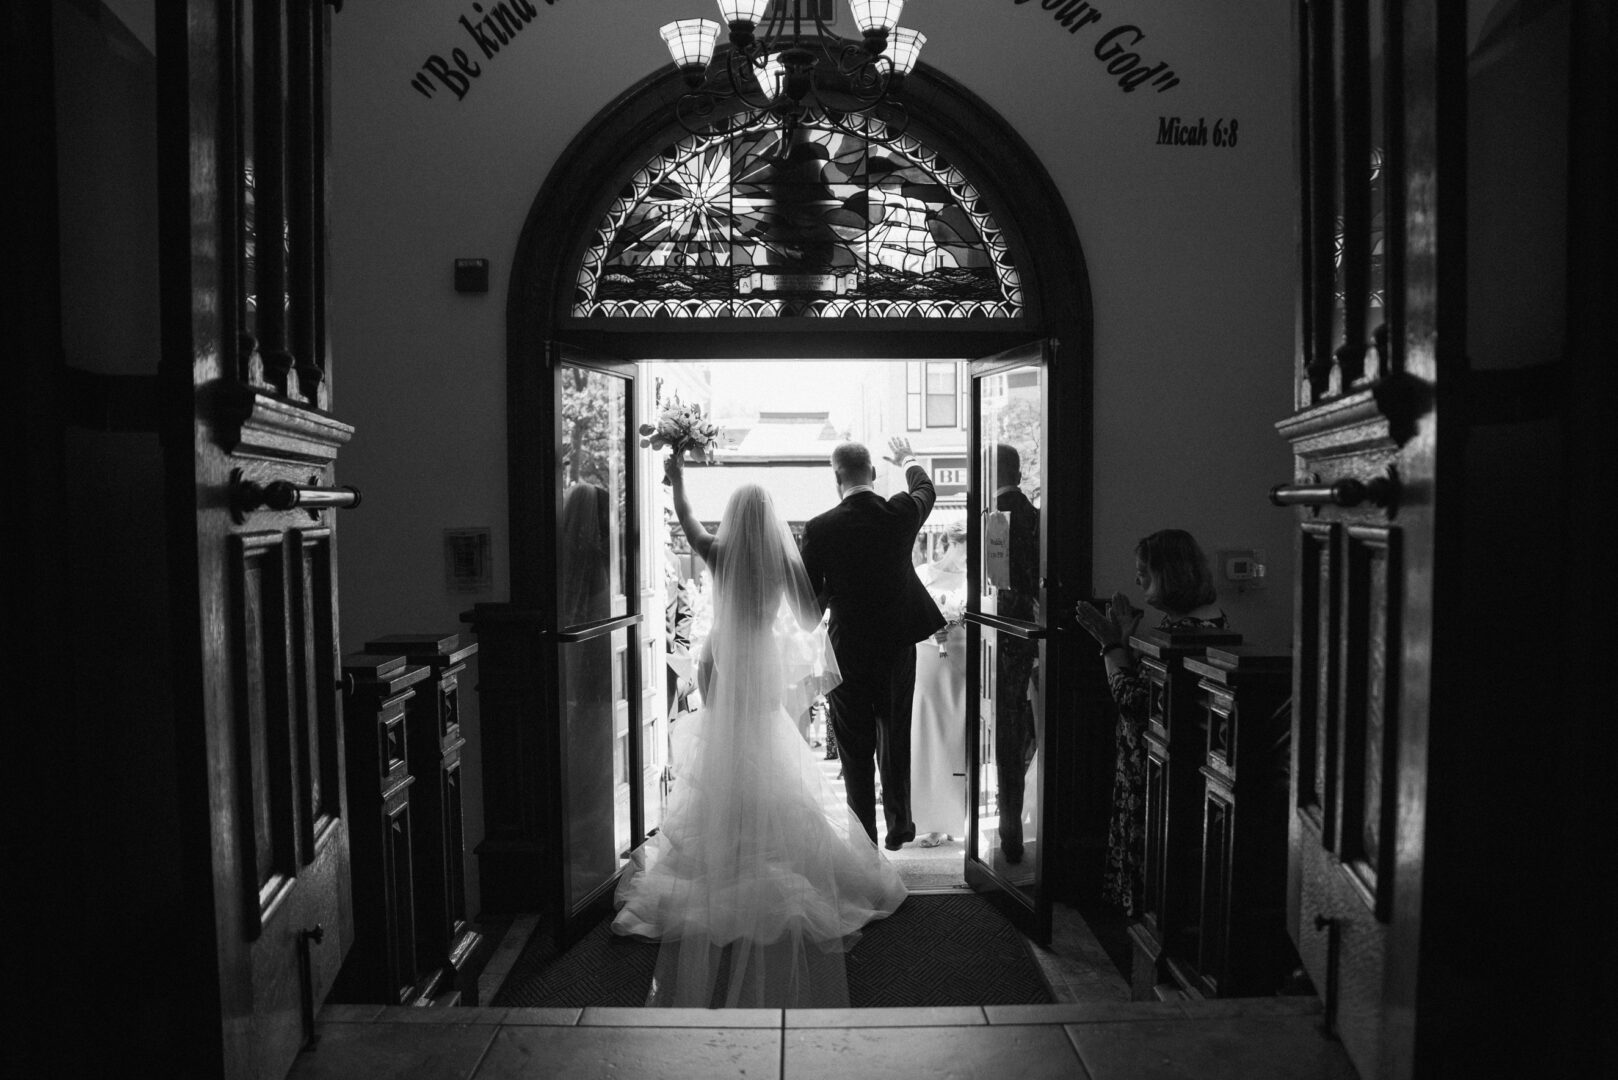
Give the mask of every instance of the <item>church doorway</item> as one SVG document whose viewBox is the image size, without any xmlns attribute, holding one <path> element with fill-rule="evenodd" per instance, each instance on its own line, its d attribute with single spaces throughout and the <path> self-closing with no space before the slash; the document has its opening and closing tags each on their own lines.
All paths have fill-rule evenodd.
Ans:
<svg viewBox="0 0 1618 1080">
<path fill-rule="evenodd" d="M 651 557 L 668 534 L 650 494 L 662 473 L 634 460 L 639 428 L 668 389 L 697 370 L 740 370 L 765 360 L 776 374 L 831 362 L 840 373 L 876 369 L 895 417 L 858 412 L 843 427 L 868 436 L 949 430 L 929 464 L 951 477 L 955 515 L 970 528 L 968 690 L 990 706 L 1040 715 L 1076 696 L 1065 615 L 1089 587 L 1089 293 L 1079 244 L 1062 200 L 1032 152 L 983 102 L 938 72 L 923 68 L 908 83 L 910 121 L 901 133 L 875 118 L 859 133 L 801 128 L 789 136 L 740 113 L 700 136 L 678 129 L 666 104 L 678 77 L 654 76 L 602 113 L 561 158 L 539 193 L 520 241 L 508 302 L 512 602 L 485 606 L 474 621 L 487 657 L 503 626 L 527 622 L 531 665 L 502 690 L 495 670 L 485 670 L 486 702 L 528 700 L 547 717 L 536 740 L 529 716 L 485 706 L 486 756 L 512 755 L 516 777 L 546 777 L 542 790 L 501 794 L 490 776 L 487 837 L 480 855 L 486 902 L 553 912 L 564 938 L 583 931 L 607 909 L 621 856 L 654 827 L 665 740 L 653 721 L 664 672 L 662 565 Z M 1074 802 L 1060 790 L 1074 762 L 1109 750 L 1084 746 L 1085 733 L 1052 730 L 997 748 L 989 724 L 969 731 L 968 801 L 982 812 L 1009 780 L 993 772 L 1002 757 L 1031 770 L 1023 812 L 968 833 L 964 876 L 1037 940 L 1049 938 L 1051 888 L 1038 849 L 998 839 L 1025 823 L 1027 841 L 1050 835 Z M 568 454 L 586 396 L 594 400 L 588 425 L 615 432 L 622 468 L 606 504 L 621 506 L 608 600 L 576 621 L 560 614 L 565 590 L 581 580 L 565 563 L 567 490 L 585 480 Z M 1008 406 L 1039 418 L 1025 457 L 1046 510 L 1020 608 L 998 608 L 980 551 L 993 506 Z M 812 423 L 811 408 L 785 407 L 774 412 L 760 440 Z M 825 457 L 797 466 L 831 490 Z M 1103 813 L 1090 826 L 1063 826 L 1069 841 L 1104 830 Z M 997 674 L 996 658 L 1019 655 L 1016 673 Z M 1048 860 L 1067 874 L 1077 859 Z"/>
</svg>

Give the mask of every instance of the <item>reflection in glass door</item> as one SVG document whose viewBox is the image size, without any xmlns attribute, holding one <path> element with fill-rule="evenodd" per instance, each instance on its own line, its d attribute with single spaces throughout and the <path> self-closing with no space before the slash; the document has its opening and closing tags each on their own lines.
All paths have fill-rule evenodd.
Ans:
<svg viewBox="0 0 1618 1080">
<path fill-rule="evenodd" d="M 969 877 L 977 887 L 1004 893 L 1016 909 L 1036 914 L 1042 902 L 1039 891 L 1042 874 L 1045 785 L 1043 781 L 1045 628 L 1042 594 L 1044 556 L 1045 366 L 1042 345 L 974 363 L 975 461 L 972 504 L 977 521 L 972 564 L 976 602 L 969 614 L 976 644 L 970 703 L 973 761 L 969 763 L 974 820 L 969 848 Z"/>
<path fill-rule="evenodd" d="M 629 442 L 635 388 L 633 366 L 599 361 L 566 351 L 556 370 L 560 475 L 556 538 L 557 570 L 556 666 L 566 850 L 562 853 L 565 918 L 572 920 L 607 899 L 622 863 L 621 855 L 639 843 L 643 829 L 643 792 L 635 779 L 641 774 L 641 740 L 636 737 L 642 697 L 639 570 L 633 521 L 635 497 Z"/>
</svg>

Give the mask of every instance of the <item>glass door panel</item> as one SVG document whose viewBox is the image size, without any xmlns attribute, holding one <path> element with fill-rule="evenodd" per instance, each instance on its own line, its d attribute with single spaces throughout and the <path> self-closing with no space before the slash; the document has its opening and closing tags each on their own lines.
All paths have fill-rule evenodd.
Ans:
<svg viewBox="0 0 1618 1080">
<path fill-rule="evenodd" d="M 1045 617 L 1042 594 L 1046 521 L 1043 506 L 1046 402 L 1045 349 L 1041 343 L 973 363 L 973 470 L 969 500 L 977 521 L 972 543 L 971 663 L 969 789 L 974 810 L 968 845 L 968 879 L 976 888 L 1000 895 L 1010 915 L 1037 924 L 1049 901 L 1041 897 L 1043 833 L 1048 798 L 1041 749 L 1044 744 L 1045 705 L 1041 674 L 1045 664 Z"/>
<path fill-rule="evenodd" d="M 614 883 L 627 855 L 644 837 L 643 741 L 640 733 L 643 698 L 641 603 L 634 457 L 629 450 L 636 398 L 635 366 L 561 348 L 555 365 L 556 447 L 554 625 L 556 688 L 554 703 L 558 750 L 563 849 L 559 854 L 564 936 L 575 936 L 608 911 Z"/>
<path fill-rule="evenodd" d="M 629 387 L 626 378 L 585 367 L 564 366 L 561 382 L 562 506 L 558 540 L 562 626 L 574 626 L 625 613 L 628 607 L 626 585 L 628 576 L 626 452 Z"/>
<path fill-rule="evenodd" d="M 569 910 L 576 910 L 614 877 L 620 867 L 620 854 L 628 849 L 632 828 L 628 783 L 623 782 L 625 739 L 619 734 L 630 705 L 615 674 L 629 643 L 628 628 L 561 645 L 561 698 L 564 739 L 567 837 L 566 894 Z"/>
</svg>

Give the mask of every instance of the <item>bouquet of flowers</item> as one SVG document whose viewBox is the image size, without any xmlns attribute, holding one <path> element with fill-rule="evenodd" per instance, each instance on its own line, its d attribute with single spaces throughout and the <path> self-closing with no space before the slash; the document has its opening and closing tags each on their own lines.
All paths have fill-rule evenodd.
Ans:
<svg viewBox="0 0 1618 1080">
<path fill-rule="evenodd" d="M 655 424 L 642 424 L 639 429 L 642 438 L 639 445 L 657 450 L 669 447 L 676 457 L 691 449 L 700 452 L 711 463 L 719 440 L 719 427 L 704 415 L 701 405 L 682 403 L 677 394 L 672 394 L 664 404 Z"/>
<path fill-rule="evenodd" d="M 948 656 L 946 643 L 949 632 L 963 621 L 966 608 L 966 597 L 964 588 L 950 592 L 935 594 L 934 598 L 938 605 L 940 611 L 946 621 L 946 625 L 935 634 L 939 656 Z"/>
</svg>

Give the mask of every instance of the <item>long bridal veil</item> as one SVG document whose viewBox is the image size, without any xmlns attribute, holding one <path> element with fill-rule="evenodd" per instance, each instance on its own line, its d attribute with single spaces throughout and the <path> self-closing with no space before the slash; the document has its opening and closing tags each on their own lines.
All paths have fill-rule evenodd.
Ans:
<svg viewBox="0 0 1618 1080">
<path fill-rule="evenodd" d="M 836 1007 L 848 1004 L 843 955 L 863 924 L 893 912 L 905 895 L 903 884 L 831 787 L 799 727 L 816 697 L 841 679 L 797 547 L 764 489 L 749 484 L 735 491 L 727 505 L 712 551 L 715 611 L 701 663 L 711 666 L 701 711 L 680 721 L 674 736 L 674 786 L 660 832 L 632 855 L 633 865 L 620 883 L 614 932 L 658 939 L 661 943 L 649 1004 L 736 1007 Z"/>
</svg>

